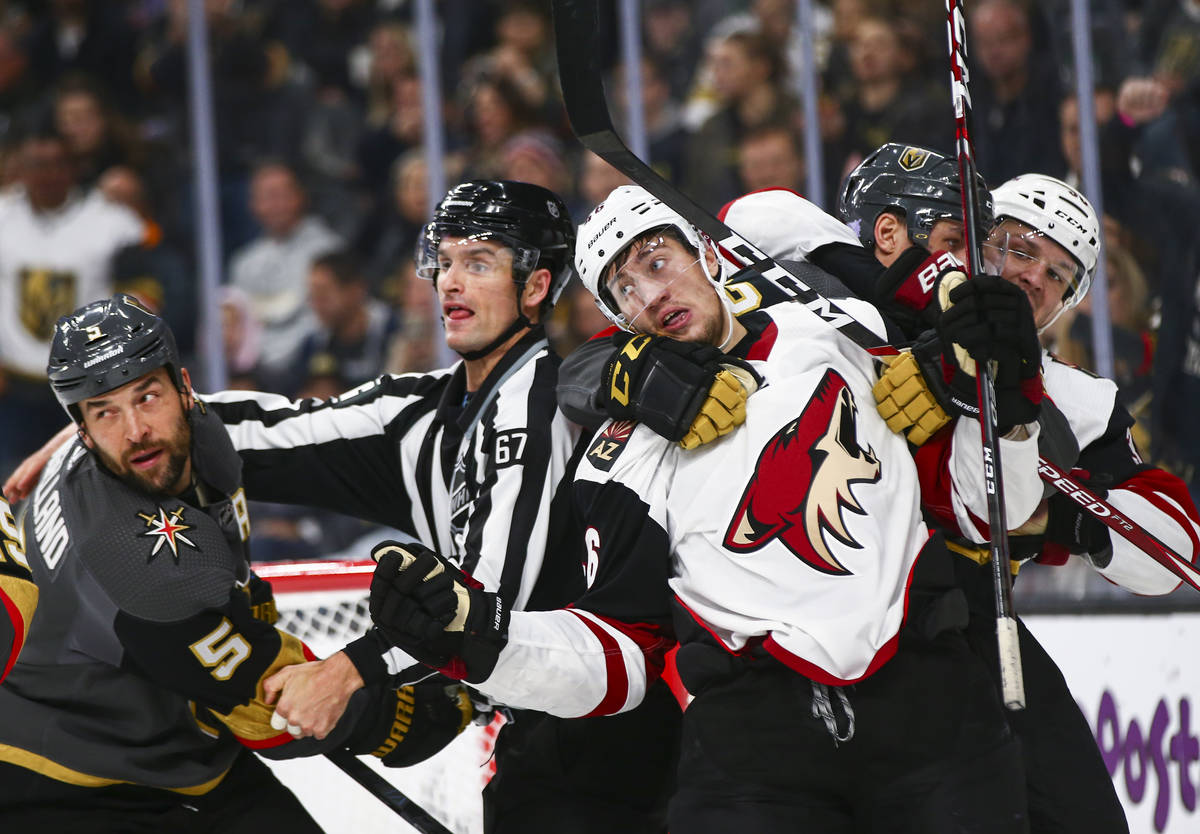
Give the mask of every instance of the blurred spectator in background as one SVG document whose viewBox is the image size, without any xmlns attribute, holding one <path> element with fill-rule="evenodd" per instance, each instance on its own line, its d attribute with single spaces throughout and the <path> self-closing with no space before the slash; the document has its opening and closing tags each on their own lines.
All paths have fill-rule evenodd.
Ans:
<svg viewBox="0 0 1200 834">
<path fill-rule="evenodd" d="M 162 228 L 155 219 L 156 213 L 150 202 L 144 180 L 136 170 L 120 165 L 106 169 L 96 187 L 110 202 L 127 207 L 139 216 L 146 231 L 140 245 L 126 247 L 118 251 L 113 262 L 113 284 L 141 300 L 145 306 L 164 317 L 172 328 L 179 350 L 186 356 L 194 351 L 196 323 L 196 282 L 191 280 L 189 268 L 183 256 L 164 240 Z"/>
<path fill-rule="evenodd" d="M 603 159 L 591 151 L 586 150 L 581 154 L 579 181 L 580 200 L 575 218 L 577 223 L 582 221 L 591 210 L 602 201 L 617 187 L 633 183 L 630 179 Z"/>
<path fill-rule="evenodd" d="M 1049 54 L 1034 50 L 1030 10 L 1016 0 L 984 0 L 972 6 L 967 19 L 970 46 L 968 56 L 978 68 L 971 73 L 971 92 L 973 103 L 973 139 L 979 172 L 990 182 L 1003 182 L 1019 174 L 1035 172 L 1061 177 L 1064 172 L 1059 140 L 1058 105 L 1062 91 L 1054 60 Z"/>
<path fill-rule="evenodd" d="M 205 7 L 212 79 L 212 105 L 219 173 L 219 191 L 223 244 L 229 253 L 254 237 L 255 225 L 247 209 L 248 173 L 257 161 L 269 157 L 292 161 L 298 157 L 308 99 L 299 85 L 286 74 L 286 61 L 279 61 L 280 52 L 264 42 L 249 16 L 244 16 L 235 0 L 206 0 Z M 162 111 L 169 137 L 185 151 L 190 145 L 186 47 L 188 0 L 167 0 L 167 16 L 148 37 L 139 60 L 143 88 L 153 105 Z M 190 238 L 193 222 L 191 193 L 185 193 L 178 202 L 179 216 L 172 219 L 171 228 Z M 178 155 L 174 178 L 190 184 L 191 170 L 189 155 Z"/>
<path fill-rule="evenodd" d="M 556 193 L 570 192 L 569 174 L 561 143 L 546 131 L 526 131 L 510 139 L 503 148 L 501 174 L 503 179 L 525 182 L 540 185 Z"/>
<path fill-rule="evenodd" d="M 869 16 L 857 20 L 849 44 L 849 62 L 854 81 L 853 94 L 840 101 L 844 122 L 844 129 L 836 145 L 840 152 L 833 161 L 838 173 L 838 183 L 872 151 L 888 141 L 902 141 L 948 153 L 953 150 L 953 122 L 948 89 L 944 96 L 935 96 L 933 90 L 910 74 L 917 58 L 907 51 L 907 42 L 903 41 L 894 22 L 881 17 Z"/>
<path fill-rule="evenodd" d="M 673 97 L 661 67 L 655 60 L 644 56 L 640 64 L 642 89 L 641 103 L 647 138 L 650 164 L 662 177 L 677 185 L 682 179 L 688 135 L 684 127 L 681 106 Z M 611 90 L 623 123 L 628 124 L 629 116 L 624 65 L 620 65 L 615 73 Z"/>
<path fill-rule="evenodd" d="M 790 124 L 774 124 L 768 123 L 745 133 L 738 146 L 738 166 L 741 191 L 746 192 L 775 187 L 786 188 L 801 194 L 804 190 L 805 166 L 799 136 Z"/>
<path fill-rule="evenodd" d="M 403 261 L 412 259 L 418 234 L 428 218 L 428 167 L 424 152 L 415 148 L 394 161 L 389 177 L 391 188 L 387 204 L 369 218 L 369 222 L 356 242 L 355 249 L 364 254 L 364 270 L 373 296 L 380 298 L 395 306 L 401 306 L 404 291 L 401 273 Z"/>
<path fill-rule="evenodd" d="M 406 153 L 421 146 L 423 139 L 423 121 L 424 115 L 420 79 L 415 75 L 409 74 L 392 79 L 390 106 L 383 117 L 378 117 L 363 134 L 356 152 L 361 181 L 370 199 L 371 210 L 378 210 L 388 203 L 389 173 L 396 160 Z"/>
<path fill-rule="evenodd" d="M 306 194 L 294 170 L 285 163 L 275 161 L 259 164 L 251 179 L 251 209 L 262 229 L 262 234 L 233 255 L 229 268 L 229 281 L 248 295 L 255 317 L 264 328 L 260 369 L 266 376 L 285 372 L 304 338 L 316 328 L 315 318 L 306 304 L 308 274 L 314 258 L 342 245 L 341 239 L 317 216 L 309 214 Z"/>
<path fill-rule="evenodd" d="M 435 289 L 431 282 L 417 277 L 414 257 L 409 257 L 401 264 L 400 273 L 403 288 L 402 307 L 402 323 L 399 335 L 393 342 L 391 352 L 386 362 L 386 373 L 425 372 L 441 366 L 438 345 L 441 339 L 441 317 Z"/>
<path fill-rule="evenodd" d="M 53 329 L 58 318 L 89 302 L 112 295 L 114 288 L 112 265 L 118 250 L 142 242 L 145 230 L 142 221 L 127 208 L 110 203 L 100 192 L 86 194 L 77 188 L 73 164 L 65 141 L 49 127 L 29 133 L 16 149 L 20 186 L 0 195 L 0 438 L 0 472 L 8 473 L 62 424 L 63 415 L 46 380 L 45 371 Z"/>
<path fill-rule="evenodd" d="M 721 108 L 709 118 L 689 140 L 684 171 L 684 186 L 689 195 L 702 204 L 718 206 L 738 196 L 737 145 L 747 132 L 766 123 L 792 123 L 798 114 L 795 98 L 781 86 L 784 70 L 782 57 L 763 35 L 751 31 L 739 31 L 720 39 L 709 45 L 708 56 L 714 86 Z"/>
<path fill-rule="evenodd" d="M 521 133 L 538 129 L 538 104 L 529 99 L 517 83 L 504 74 L 483 75 L 475 81 L 468 94 L 468 104 L 464 114 L 466 131 L 470 143 L 467 152 L 467 167 L 463 175 L 470 179 L 494 179 L 503 175 L 503 148 L 508 141 Z"/>
<path fill-rule="evenodd" d="M 366 111 L 366 121 L 369 126 L 376 127 L 386 122 L 392 114 L 393 102 L 393 85 L 398 80 L 413 76 L 417 73 L 416 60 L 409 30 L 405 25 L 396 21 L 384 21 L 375 25 L 369 35 L 366 45 L 365 59 L 360 66 L 352 67 L 352 76 L 365 91 Z"/>
<path fill-rule="evenodd" d="M 293 368 L 295 375 L 294 384 L 283 389 L 289 396 L 327 398 L 375 378 L 382 373 L 400 325 L 399 317 L 387 304 L 369 296 L 367 283 L 357 258 L 348 250 L 338 250 L 319 256 L 313 261 L 308 280 L 308 303 L 319 324 L 318 329 L 305 338 Z"/>
<path fill-rule="evenodd" d="M 54 103 L 54 120 L 58 131 L 67 143 L 74 165 L 78 183 L 85 188 L 93 187 L 105 171 L 118 165 L 140 168 L 144 161 L 144 154 L 131 124 L 108 104 L 101 89 L 86 77 L 75 76 L 65 80 L 57 90 Z"/>
<path fill-rule="evenodd" d="M 1153 75 L 1166 86 L 1174 112 L 1178 115 L 1181 128 L 1190 139 L 1184 145 L 1190 155 L 1190 168 L 1193 178 L 1200 174 L 1200 94 L 1200 8 L 1194 0 L 1157 0 L 1146 5 L 1143 44 L 1143 56 Z"/>
<path fill-rule="evenodd" d="M 14 24 L 0 25 L 0 142 L 12 142 L 14 127 L 29 123 L 40 104 L 40 79 L 35 78 L 29 70 L 29 59 L 27 50 Z"/>
<path fill-rule="evenodd" d="M 30 68 L 41 84 L 53 84 L 70 73 L 75 72 L 106 80 L 110 92 L 127 112 L 139 112 L 140 104 L 133 81 L 133 70 L 137 46 L 137 35 L 126 19 L 124 4 L 77 0 L 49 0 L 48 13 L 35 24 L 29 39 Z"/>
<path fill-rule="evenodd" d="M 250 300 L 246 293 L 235 287 L 226 285 L 220 288 L 219 299 L 222 327 L 222 342 L 228 379 L 226 384 L 229 389 L 252 390 L 262 390 L 257 370 L 261 352 L 262 328 L 254 316 Z"/>
<path fill-rule="evenodd" d="M 696 16 L 692 5 L 684 0 L 646 0 L 643 28 L 643 53 L 660 67 L 662 76 L 674 100 L 683 101 L 689 93 L 703 49 L 704 25 Z"/>
</svg>

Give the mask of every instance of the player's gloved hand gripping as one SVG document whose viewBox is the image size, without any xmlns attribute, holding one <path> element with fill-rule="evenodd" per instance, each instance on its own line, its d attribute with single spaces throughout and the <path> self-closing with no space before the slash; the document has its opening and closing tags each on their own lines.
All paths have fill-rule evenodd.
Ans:
<svg viewBox="0 0 1200 834">
<path fill-rule="evenodd" d="M 939 285 L 937 328 L 918 339 L 911 351 L 911 359 L 905 353 L 885 369 L 874 390 L 878 409 L 893 431 L 906 432 L 909 440 L 918 446 L 949 421 L 949 415 L 979 416 L 976 398 L 976 360 L 996 362 L 994 377 L 998 427 L 1001 434 L 1037 419 L 1044 393 L 1040 373 L 1041 348 L 1029 301 L 1021 289 L 997 276 L 981 275 L 968 282 L 947 276 Z"/>
<path fill-rule="evenodd" d="M 711 345 L 679 341 L 664 337 L 618 332 L 611 339 L 619 349 L 606 364 L 597 403 L 611 418 L 642 422 L 662 437 L 679 443 L 686 449 L 692 449 L 725 435 L 744 422 L 746 401 L 762 380 L 747 363 L 723 353 Z"/>
<path fill-rule="evenodd" d="M 875 304 L 911 338 L 928 329 L 934 327 L 945 306 L 939 302 L 939 292 L 947 291 L 968 279 L 961 263 L 950 253 L 940 250 L 931 253 L 919 246 L 911 246 L 899 255 L 895 262 L 883 272 L 875 286 Z"/>
<path fill-rule="evenodd" d="M 452 678 L 477 683 L 489 677 L 507 640 L 509 613 L 499 595 L 484 591 L 478 582 L 430 549 L 420 544 L 385 541 L 375 547 L 371 553 L 377 564 L 371 584 L 369 605 L 372 618 L 384 637 L 413 657 Z"/>
</svg>

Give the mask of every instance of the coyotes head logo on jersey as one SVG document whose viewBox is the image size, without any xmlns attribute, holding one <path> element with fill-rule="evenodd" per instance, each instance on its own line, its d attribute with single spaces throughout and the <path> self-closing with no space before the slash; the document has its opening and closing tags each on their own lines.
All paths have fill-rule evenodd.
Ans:
<svg viewBox="0 0 1200 834">
<path fill-rule="evenodd" d="M 740 555 L 756 551 L 776 538 L 807 565 L 825 574 L 844 575 L 851 573 L 831 553 L 824 540 L 826 533 L 850 548 L 862 547 L 846 529 L 842 511 L 866 514 L 851 491 L 852 484 L 878 482 L 881 468 L 872 449 L 859 446 L 857 438 L 857 407 L 845 380 L 833 370 L 828 370 L 800 415 L 773 436 L 764 446 L 723 540 L 724 547 Z"/>
</svg>

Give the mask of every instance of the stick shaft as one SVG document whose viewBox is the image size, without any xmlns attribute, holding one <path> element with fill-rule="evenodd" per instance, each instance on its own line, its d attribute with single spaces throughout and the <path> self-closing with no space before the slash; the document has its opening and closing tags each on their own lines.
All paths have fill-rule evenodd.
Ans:
<svg viewBox="0 0 1200 834">
<path fill-rule="evenodd" d="M 441 823 L 392 784 L 361 761 L 353 754 L 345 750 L 326 753 L 326 757 L 362 787 L 391 809 L 414 829 L 422 834 L 454 834 L 451 830 Z"/>
</svg>

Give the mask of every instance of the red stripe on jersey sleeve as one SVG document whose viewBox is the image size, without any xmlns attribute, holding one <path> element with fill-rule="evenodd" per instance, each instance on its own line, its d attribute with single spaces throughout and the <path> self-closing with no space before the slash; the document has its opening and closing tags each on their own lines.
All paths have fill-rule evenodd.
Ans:
<svg viewBox="0 0 1200 834">
<path fill-rule="evenodd" d="M 1131 492 L 1147 501 L 1171 519 L 1186 532 L 1191 543 L 1191 551 L 1190 558 L 1195 565 L 1197 554 L 1200 550 L 1200 542 L 1193 524 L 1200 524 L 1200 517 L 1185 484 L 1179 478 L 1159 469 L 1152 469 L 1138 472 L 1116 488 Z M 1164 496 L 1172 500 L 1177 506 L 1165 500 Z"/>
<path fill-rule="evenodd" d="M 15 663 L 26 636 L 26 631 L 24 619 L 20 610 L 17 606 L 4 592 L 0 590 L 0 608 L 3 612 L 0 616 L 5 616 L 11 623 L 14 634 L 7 658 L 0 670 L 0 682 L 5 679 Z"/>
<path fill-rule="evenodd" d="M 623 706 L 628 698 L 629 682 L 625 667 L 624 658 L 616 639 L 600 626 L 576 611 L 570 611 L 577 616 L 600 642 L 605 656 L 606 693 L 599 704 L 589 713 L 582 717 L 590 717 L 613 714 Z"/>
<path fill-rule="evenodd" d="M 566 608 L 584 623 L 604 648 L 608 691 L 601 703 L 585 717 L 613 714 L 625 704 L 629 694 L 629 680 L 626 672 L 624 656 L 615 637 L 604 628 L 575 609 Z M 631 624 L 588 611 L 588 614 L 633 641 L 641 651 L 647 689 L 663 674 L 667 652 L 676 645 L 674 641 L 664 636 L 661 627 L 645 623 Z"/>
</svg>

